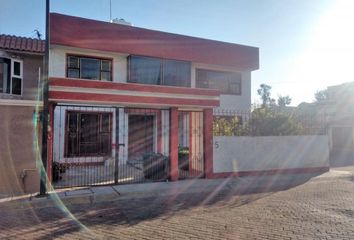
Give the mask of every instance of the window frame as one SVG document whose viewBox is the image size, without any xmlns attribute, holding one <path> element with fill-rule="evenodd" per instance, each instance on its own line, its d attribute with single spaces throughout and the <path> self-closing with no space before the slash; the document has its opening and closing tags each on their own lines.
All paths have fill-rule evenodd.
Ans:
<svg viewBox="0 0 354 240">
<path fill-rule="evenodd" d="M 210 88 L 210 79 L 206 79 L 207 83 L 207 87 L 203 87 L 200 82 L 201 82 L 198 78 L 199 72 L 212 72 L 216 73 L 235 74 L 240 74 L 240 79 L 234 79 L 234 81 L 230 80 L 231 79 L 223 80 L 219 80 L 222 81 L 227 81 L 228 88 L 228 91 L 223 91 L 220 89 L 215 89 L 220 91 L 220 94 L 227 95 L 241 96 L 242 94 L 242 74 L 241 72 L 229 71 L 218 70 L 202 68 L 196 68 L 195 71 L 195 83 L 197 88 L 202 88 L 213 89 L 215 88 Z M 235 92 L 231 91 L 231 85 L 235 85 L 233 84 L 238 84 L 239 86 L 239 91 Z M 211 80 L 214 81 L 218 81 L 216 80 Z"/>
<path fill-rule="evenodd" d="M 8 71 L 9 76 L 6 77 L 10 78 L 10 88 L 9 86 L 10 91 L 6 93 L 6 89 L 1 92 L 0 93 L 0 94 L 4 94 L 16 96 L 22 96 L 23 94 L 23 61 L 22 59 L 7 57 L 1 57 L 2 59 L 6 59 L 10 60 L 10 74 Z M 17 78 L 20 79 L 21 83 L 21 90 L 20 94 L 14 94 L 13 91 L 12 87 L 13 85 L 13 78 Z M 18 75 L 14 73 L 15 66 L 15 62 L 19 63 L 20 65 L 20 74 Z M 8 87 L 7 85 L 6 87 Z"/>
<path fill-rule="evenodd" d="M 141 84 L 148 85 L 162 86 L 175 87 L 184 87 L 191 88 L 192 84 L 191 71 L 192 73 L 192 62 L 188 61 L 181 60 L 169 59 L 154 57 L 139 55 L 129 55 L 127 58 L 127 74 L 128 76 L 127 83 Z M 131 70 L 131 58 L 134 57 L 150 59 L 154 59 L 159 61 L 160 65 L 160 74 L 159 72 L 160 78 L 158 84 L 143 83 L 141 82 L 132 81 L 131 76 L 132 75 Z M 166 85 L 164 80 L 165 74 L 164 67 L 167 61 L 171 61 L 185 63 L 189 65 L 188 77 L 186 86 L 172 85 Z"/>
<path fill-rule="evenodd" d="M 66 53 L 65 64 L 66 74 L 66 78 L 78 79 L 94 81 L 98 81 L 113 82 L 113 76 L 114 78 L 113 69 L 114 60 L 113 58 L 98 56 L 92 55 L 88 55 L 72 53 Z M 99 79 L 95 79 L 81 78 L 81 58 L 95 59 L 100 61 L 99 68 Z M 74 57 L 78 58 L 78 64 L 79 64 L 78 68 L 73 68 L 69 67 L 69 57 Z M 102 61 L 109 61 L 110 63 L 110 71 L 103 71 L 102 68 Z M 79 74 L 79 77 L 77 78 L 73 77 L 69 77 L 69 71 L 70 69 L 74 69 L 78 70 Z M 102 72 L 110 72 L 110 76 L 111 80 L 102 80 Z"/>
</svg>

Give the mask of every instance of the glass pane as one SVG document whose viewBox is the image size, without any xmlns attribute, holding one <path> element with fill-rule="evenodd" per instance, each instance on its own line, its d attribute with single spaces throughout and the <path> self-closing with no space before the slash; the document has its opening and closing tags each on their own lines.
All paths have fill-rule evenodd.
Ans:
<svg viewBox="0 0 354 240">
<path fill-rule="evenodd" d="M 242 79 L 241 73 L 227 72 L 207 70 L 203 70 L 199 69 L 198 71 L 197 69 L 197 87 L 199 87 L 219 90 L 221 93 L 228 94 L 240 94 L 241 88 L 241 77 Z"/>
<path fill-rule="evenodd" d="M 100 78 L 100 60 L 91 58 L 82 58 L 80 59 L 81 73 L 81 78 L 88 79 L 94 79 L 99 80 Z"/>
<path fill-rule="evenodd" d="M 22 80 L 21 78 L 17 78 L 13 77 L 12 80 L 12 94 L 19 95 L 21 95 L 22 84 Z"/>
<path fill-rule="evenodd" d="M 110 72 L 111 70 L 111 61 L 107 60 L 102 60 L 101 63 L 101 70 L 104 71 Z"/>
<path fill-rule="evenodd" d="M 229 87 L 229 92 L 233 94 L 241 94 L 241 82 L 237 81 L 233 81 L 235 82 L 230 82 Z"/>
<path fill-rule="evenodd" d="M 67 59 L 68 64 L 68 68 L 79 68 L 79 58 L 77 57 L 72 56 L 68 56 L 68 61 Z"/>
<path fill-rule="evenodd" d="M 78 78 L 80 77 L 79 70 L 80 69 L 68 69 L 68 77 L 71 78 Z"/>
<path fill-rule="evenodd" d="M 189 62 L 170 60 L 164 60 L 163 69 L 163 83 L 164 85 L 175 86 L 179 86 L 190 87 L 191 73 L 191 65 Z"/>
<path fill-rule="evenodd" d="M 101 72 L 101 80 L 108 81 L 112 81 L 111 76 L 111 72 Z"/>
<path fill-rule="evenodd" d="M 111 152 L 111 143 L 110 138 L 111 140 L 111 135 L 107 133 L 103 133 L 102 135 L 101 133 L 101 137 L 100 150 L 101 154 L 107 155 L 108 154 Z"/>
<path fill-rule="evenodd" d="M 112 116 L 108 113 L 104 113 L 103 115 L 102 113 L 102 124 L 101 128 L 102 130 L 100 131 L 105 132 L 110 132 L 110 116 Z"/>
<path fill-rule="evenodd" d="M 14 67 L 13 72 L 14 70 L 13 74 L 17 76 L 21 76 L 21 63 L 19 62 L 14 61 Z"/>
<path fill-rule="evenodd" d="M 4 83 L 6 79 L 5 70 L 6 72 L 6 65 L 2 60 L 1 58 L 0 60 L 0 93 L 2 93 L 5 88 L 4 87 Z"/>
<path fill-rule="evenodd" d="M 160 84 L 161 76 L 161 60 L 156 58 L 142 57 L 135 56 L 131 56 L 130 58 L 129 71 L 129 82 L 141 83 L 146 84 L 153 84 L 158 85 Z"/>
<path fill-rule="evenodd" d="M 208 84 L 207 73 L 206 71 L 197 69 L 196 74 L 196 87 L 199 88 L 208 88 L 209 86 Z"/>
<path fill-rule="evenodd" d="M 0 58 L 0 93 L 10 93 L 9 88 L 11 86 L 7 84 L 11 83 L 10 82 L 9 80 L 10 78 L 10 63 L 11 63 L 10 59 Z M 7 87 L 8 85 L 9 87 Z"/>
<path fill-rule="evenodd" d="M 98 152 L 98 143 L 99 145 L 98 138 L 99 116 L 98 114 L 93 114 L 87 113 L 89 114 L 83 113 L 85 114 L 80 114 L 80 155 L 88 155 L 97 154 Z"/>
<path fill-rule="evenodd" d="M 80 131 L 80 141 L 83 142 L 95 142 L 97 141 L 98 131 L 98 114 L 81 114 L 80 121 L 81 126 Z"/>
<path fill-rule="evenodd" d="M 68 157 L 73 156 L 75 156 L 79 154 L 78 141 L 78 121 L 77 123 L 78 114 L 76 113 L 70 113 L 68 114 L 67 137 L 66 135 L 67 141 L 67 155 Z"/>
</svg>

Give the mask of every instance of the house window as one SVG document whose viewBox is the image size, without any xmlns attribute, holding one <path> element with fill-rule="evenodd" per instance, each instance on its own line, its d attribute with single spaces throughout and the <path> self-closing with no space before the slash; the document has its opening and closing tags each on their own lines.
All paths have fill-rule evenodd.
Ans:
<svg viewBox="0 0 354 240">
<path fill-rule="evenodd" d="M 66 136 L 65 140 L 66 142 L 66 146 L 65 157 L 74 157 L 97 156 L 107 156 L 111 154 L 112 118 L 112 113 L 82 112 L 68 111 L 66 121 Z"/>
<path fill-rule="evenodd" d="M 145 84 L 162 85 L 173 86 L 190 87 L 190 80 L 191 66 L 190 62 L 173 60 L 162 59 L 149 57 L 135 56 L 129 56 L 128 61 L 128 69 L 129 71 L 128 82 Z"/>
<path fill-rule="evenodd" d="M 196 86 L 199 88 L 206 88 L 219 90 L 221 94 L 241 95 L 241 81 L 242 77 L 241 73 L 231 72 L 216 71 L 201 69 L 197 69 L 196 72 Z"/>
<path fill-rule="evenodd" d="M 95 80 L 112 81 L 112 60 L 80 56 L 68 55 L 67 58 L 67 77 L 72 78 L 90 79 Z"/>
<path fill-rule="evenodd" d="M 4 58 L 0 58 L 0 93 L 3 93 L 17 95 L 21 95 L 22 93 L 23 68 L 23 62 L 20 60 L 16 59 Z"/>
</svg>

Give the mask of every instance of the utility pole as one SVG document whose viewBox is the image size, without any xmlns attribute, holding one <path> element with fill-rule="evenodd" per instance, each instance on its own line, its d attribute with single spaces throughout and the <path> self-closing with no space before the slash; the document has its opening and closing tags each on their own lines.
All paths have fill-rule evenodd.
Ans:
<svg viewBox="0 0 354 240">
<path fill-rule="evenodd" d="M 48 149 L 48 125 L 49 117 L 48 119 L 49 110 L 48 112 L 49 107 L 48 96 L 48 80 L 49 48 L 49 41 L 50 43 L 49 34 L 49 27 L 50 21 L 49 17 L 50 7 L 50 0 L 46 0 L 46 5 L 45 20 L 46 28 L 45 47 L 44 66 L 43 70 L 42 89 L 43 107 L 42 130 L 42 149 L 41 156 L 43 165 L 40 170 L 40 196 L 46 195 L 47 191 L 47 171 Z"/>
<path fill-rule="evenodd" d="M 110 22 L 112 22 L 112 4 L 111 0 L 110 1 Z"/>
</svg>

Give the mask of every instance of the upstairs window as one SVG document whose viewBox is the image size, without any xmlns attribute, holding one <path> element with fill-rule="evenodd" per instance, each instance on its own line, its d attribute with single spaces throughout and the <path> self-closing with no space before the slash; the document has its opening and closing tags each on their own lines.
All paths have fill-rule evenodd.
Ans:
<svg viewBox="0 0 354 240">
<path fill-rule="evenodd" d="M 72 78 L 76 78 L 96 80 L 112 81 L 112 60 L 88 57 L 77 56 L 71 55 L 67 55 L 67 77 Z"/>
<path fill-rule="evenodd" d="M 6 58 L 0 58 L 0 93 L 3 93 L 15 95 L 22 95 L 22 91 L 23 71 L 23 64 L 22 60 Z"/>
<path fill-rule="evenodd" d="M 129 56 L 128 61 L 128 67 L 129 71 L 128 82 L 145 84 L 173 86 L 190 87 L 191 71 L 191 63 L 184 61 L 171 60 L 148 57 L 136 56 Z"/>
<path fill-rule="evenodd" d="M 241 95 L 241 81 L 242 77 L 241 73 L 233 72 L 216 71 L 210 70 L 201 69 L 197 69 L 196 72 L 196 86 L 199 88 L 203 88 L 214 89 L 219 90 L 221 94 Z"/>
</svg>

